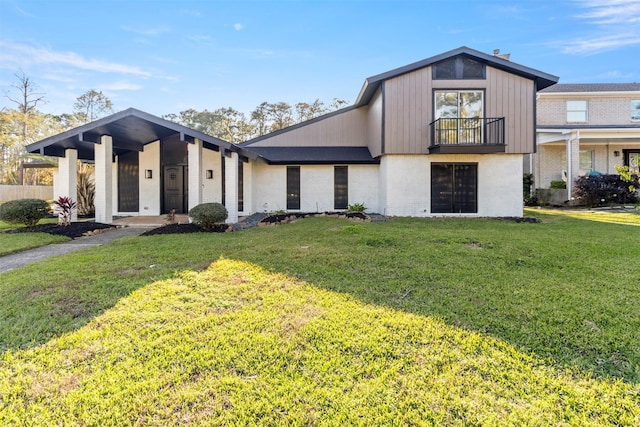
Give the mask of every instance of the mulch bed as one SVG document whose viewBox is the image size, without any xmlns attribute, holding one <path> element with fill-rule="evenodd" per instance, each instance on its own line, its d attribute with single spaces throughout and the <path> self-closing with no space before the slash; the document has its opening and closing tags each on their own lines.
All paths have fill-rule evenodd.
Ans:
<svg viewBox="0 0 640 427">
<path fill-rule="evenodd" d="M 229 225 L 225 224 L 216 225 L 216 226 L 209 230 L 203 230 L 199 225 L 192 223 L 187 224 L 170 224 L 166 225 L 156 228 L 152 229 L 141 234 L 143 236 L 157 235 L 168 234 L 182 234 L 202 232 L 225 232 L 229 230 Z"/>
<path fill-rule="evenodd" d="M 90 221 L 83 221 L 81 222 L 73 222 L 67 226 L 63 226 L 56 224 L 42 224 L 30 227 L 24 227 L 6 230 L 5 233 L 43 232 L 54 235 L 59 235 L 74 239 L 81 237 L 87 233 L 97 230 L 102 230 L 116 228 L 112 225 Z"/>
</svg>

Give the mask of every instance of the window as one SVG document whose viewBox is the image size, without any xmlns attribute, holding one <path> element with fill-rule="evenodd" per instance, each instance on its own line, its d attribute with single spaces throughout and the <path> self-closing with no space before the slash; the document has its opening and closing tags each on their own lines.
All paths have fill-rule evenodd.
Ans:
<svg viewBox="0 0 640 427">
<path fill-rule="evenodd" d="M 334 209 L 348 209 L 348 166 L 334 166 Z"/>
<path fill-rule="evenodd" d="M 477 213 L 477 164 L 447 164 L 433 163 L 431 166 L 431 213 Z"/>
<path fill-rule="evenodd" d="M 640 121 L 640 100 L 632 100 L 631 103 L 631 120 L 638 121 Z"/>
<path fill-rule="evenodd" d="M 625 166 L 628 166 L 631 173 L 638 175 L 640 174 L 640 150 L 624 150 Z"/>
<path fill-rule="evenodd" d="M 287 166 L 287 210 L 300 210 L 300 166 Z"/>
<path fill-rule="evenodd" d="M 587 100 L 575 100 L 573 101 L 567 101 L 567 122 L 587 122 Z"/>
<path fill-rule="evenodd" d="M 469 58 L 462 56 L 452 58 L 447 59 L 433 65 L 432 70 L 432 78 L 439 80 L 444 79 L 448 80 L 459 79 L 486 79 L 486 68 L 484 64 Z"/>
<path fill-rule="evenodd" d="M 482 143 L 483 92 L 484 91 L 435 91 L 434 97 L 435 107 L 434 106 L 435 115 L 434 119 L 436 120 L 432 144 L 477 144 Z"/>
<path fill-rule="evenodd" d="M 594 154 L 595 154 L 594 150 L 579 150 L 579 175 L 582 176 L 586 175 L 590 172 L 594 171 Z"/>
<path fill-rule="evenodd" d="M 238 189 L 238 211 L 243 213 L 244 209 L 244 194 L 243 190 L 244 184 L 243 161 L 239 157 L 238 162 L 238 183 L 237 181 Z"/>
</svg>

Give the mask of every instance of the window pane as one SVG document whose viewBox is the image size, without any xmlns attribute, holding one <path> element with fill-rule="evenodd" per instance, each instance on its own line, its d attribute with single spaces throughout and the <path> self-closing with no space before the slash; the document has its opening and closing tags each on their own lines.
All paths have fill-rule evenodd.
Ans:
<svg viewBox="0 0 640 427">
<path fill-rule="evenodd" d="M 631 103 L 631 119 L 634 120 L 640 120 L 640 100 L 632 100 Z"/>
<path fill-rule="evenodd" d="M 433 65 L 433 79 L 456 79 L 456 58 L 452 58 L 438 63 Z"/>
<path fill-rule="evenodd" d="M 295 210 L 300 209 L 300 167 L 296 166 L 288 166 L 287 169 L 287 210 Z"/>
<path fill-rule="evenodd" d="M 579 175 L 585 175 L 590 172 L 594 170 L 593 166 L 594 160 L 594 150 L 580 150 L 579 155 Z"/>
<path fill-rule="evenodd" d="M 575 100 L 573 101 L 567 101 L 567 122 L 587 122 L 587 100 Z"/>
<path fill-rule="evenodd" d="M 334 166 L 334 209 L 348 209 L 348 166 Z"/>
<path fill-rule="evenodd" d="M 485 74 L 484 70 L 485 70 L 484 64 L 481 63 L 468 58 L 463 58 L 462 62 L 463 66 L 462 79 L 485 79 Z"/>
<path fill-rule="evenodd" d="M 451 213 L 453 210 L 453 166 L 449 164 L 431 164 L 431 213 Z"/>
<path fill-rule="evenodd" d="M 238 159 L 238 211 L 243 213 L 244 209 L 244 196 L 243 189 L 244 185 L 243 180 L 244 182 L 243 173 L 243 164 L 244 162 L 240 159 Z"/>
</svg>

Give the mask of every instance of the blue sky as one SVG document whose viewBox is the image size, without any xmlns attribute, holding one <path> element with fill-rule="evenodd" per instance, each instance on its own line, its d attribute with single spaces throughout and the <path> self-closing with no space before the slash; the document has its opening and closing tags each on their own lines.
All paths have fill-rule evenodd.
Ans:
<svg viewBox="0 0 640 427">
<path fill-rule="evenodd" d="M 211 110 L 231 106 L 247 114 L 262 101 L 308 102 L 318 98 L 328 103 L 335 97 L 353 102 L 366 78 L 464 45 L 490 54 L 496 48 L 511 55 L 511 61 L 559 76 L 566 83 L 640 81 L 640 0 L 510 1 L 358 1 L 226 1 L 58 0 L 52 1 L 0 0 L 0 89 L 4 95 L 16 81 L 15 73 L 24 72 L 43 92 L 48 103 L 40 108 L 42 112 L 58 114 L 72 111 L 75 99 L 90 89 L 101 90 L 112 100 L 116 111 L 134 107 L 158 116 L 190 108 Z M 3 96 L 0 108 L 13 106 Z"/>
</svg>

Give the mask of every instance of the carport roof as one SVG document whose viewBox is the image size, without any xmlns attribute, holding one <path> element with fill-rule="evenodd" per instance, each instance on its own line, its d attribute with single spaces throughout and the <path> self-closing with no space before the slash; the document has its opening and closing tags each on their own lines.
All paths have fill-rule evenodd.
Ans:
<svg viewBox="0 0 640 427">
<path fill-rule="evenodd" d="M 144 145 L 175 134 L 179 134 L 182 141 L 194 143 L 195 138 L 202 140 L 204 147 L 217 150 L 221 147 L 226 150 L 238 152 L 239 148 L 231 143 L 133 108 L 125 110 L 26 146 L 28 152 L 51 156 L 64 157 L 66 149 L 76 149 L 78 153 L 78 158 L 84 160 L 94 160 L 94 144 L 99 144 L 101 135 L 111 135 L 113 143 L 113 153 L 117 155 L 129 151 L 142 151 Z"/>
</svg>

